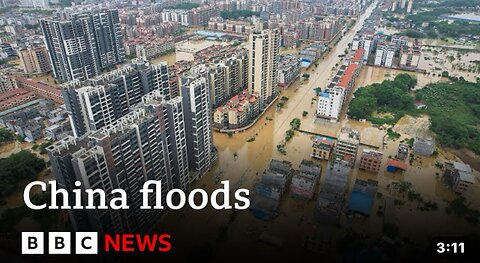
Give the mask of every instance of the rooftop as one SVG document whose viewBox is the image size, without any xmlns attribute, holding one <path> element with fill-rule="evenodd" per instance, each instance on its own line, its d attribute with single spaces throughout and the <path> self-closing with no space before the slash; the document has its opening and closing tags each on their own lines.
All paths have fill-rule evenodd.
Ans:
<svg viewBox="0 0 480 263">
<path fill-rule="evenodd" d="M 365 52 L 366 51 L 362 48 L 358 48 L 355 52 L 353 58 L 352 57 L 352 62 L 360 62 L 362 59 Z"/>
<path fill-rule="evenodd" d="M 473 184 L 475 182 L 475 178 L 474 177 L 471 173 L 460 171 L 459 174 L 460 180 L 463 181 Z"/>
<path fill-rule="evenodd" d="M 470 165 L 458 162 L 454 162 L 453 165 L 455 169 L 461 171 L 469 173 L 473 172 L 472 171 L 472 170 L 470 166 Z"/>
<path fill-rule="evenodd" d="M 357 64 L 350 64 L 345 71 L 340 81 L 337 85 L 346 89 L 349 85 L 352 80 L 358 66 Z"/>
<path fill-rule="evenodd" d="M 62 97 L 62 93 L 61 90 L 49 85 L 43 84 L 44 83 L 34 81 L 34 80 L 21 77 L 17 77 L 16 79 L 19 83 L 20 82 L 24 83 L 33 87 L 56 95 Z"/>
<path fill-rule="evenodd" d="M 348 205 L 348 209 L 351 211 L 359 213 L 366 216 L 370 215 L 371 209 L 373 205 L 373 196 L 367 193 L 362 192 L 358 191 L 354 191 L 351 193 L 350 200 Z"/>
<path fill-rule="evenodd" d="M 369 149 L 364 149 L 362 152 L 362 157 L 365 156 L 372 157 L 370 158 L 380 159 L 381 161 L 383 154 L 382 152 L 381 152 Z"/>
<path fill-rule="evenodd" d="M 315 142 L 313 143 L 320 143 L 329 145 L 333 145 L 335 142 L 335 140 L 331 138 L 322 136 L 316 136 L 311 139 Z"/>
<path fill-rule="evenodd" d="M 397 160 L 393 160 L 391 159 L 387 161 L 387 166 L 392 166 L 402 170 L 407 170 L 407 164 L 403 162 Z"/>
</svg>

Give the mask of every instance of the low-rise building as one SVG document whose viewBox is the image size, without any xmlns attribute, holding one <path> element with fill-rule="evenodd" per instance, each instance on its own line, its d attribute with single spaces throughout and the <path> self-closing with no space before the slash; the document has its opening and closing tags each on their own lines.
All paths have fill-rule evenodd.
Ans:
<svg viewBox="0 0 480 263">
<path fill-rule="evenodd" d="M 415 43 L 412 45 L 408 45 L 403 46 L 400 52 L 400 59 L 399 66 L 403 68 L 410 68 L 414 69 L 417 68 L 421 57 L 421 49 L 419 45 Z"/>
<path fill-rule="evenodd" d="M 31 142 L 43 138 L 43 126 L 38 123 L 34 124 L 30 123 L 25 126 L 17 126 L 20 128 L 16 131 L 20 133 L 18 134 L 23 137 L 25 141 Z"/>
<path fill-rule="evenodd" d="M 350 63 L 347 67 L 339 81 L 337 85 L 345 89 L 345 94 L 348 94 L 344 97 L 344 101 L 347 99 L 348 95 L 353 88 L 357 77 L 360 72 L 360 69 L 362 64 L 360 62 L 359 64 L 355 63 Z"/>
<path fill-rule="evenodd" d="M 129 56 L 135 55 L 138 58 L 142 57 L 148 60 L 175 50 L 175 42 L 173 37 L 142 36 L 142 37 L 133 38 L 125 42 L 125 47 L 126 55 Z"/>
<path fill-rule="evenodd" d="M 307 67 L 308 67 L 318 59 L 319 59 L 326 50 L 327 48 L 324 44 L 314 43 L 300 51 L 301 66 L 306 68 Z"/>
<path fill-rule="evenodd" d="M 208 40 L 202 40 L 198 41 L 192 40 L 184 40 L 184 41 L 176 43 L 175 48 L 176 58 L 177 62 L 184 60 L 189 61 L 197 61 L 203 58 L 207 59 L 211 56 L 218 56 L 218 54 L 212 52 L 212 51 L 220 53 L 224 51 L 221 50 L 229 50 L 227 43 L 210 41 Z"/>
<path fill-rule="evenodd" d="M 381 152 L 368 149 L 364 149 L 360 158 L 359 166 L 359 170 L 360 169 L 373 172 L 378 173 L 380 169 L 382 161 L 383 153 Z"/>
<path fill-rule="evenodd" d="M 310 200 L 314 196 L 315 190 L 321 174 L 321 165 L 308 160 L 303 160 L 300 165 L 299 169 L 293 176 L 290 188 L 290 192 L 292 196 L 301 199 L 306 200 Z"/>
<path fill-rule="evenodd" d="M 363 64 L 365 51 L 363 48 L 357 48 L 350 56 L 346 63 L 340 66 L 328 87 L 318 94 L 319 95 L 317 105 L 317 118 L 329 120 L 331 122 L 336 122 L 340 119 L 343 106 L 347 100 L 353 89 L 356 80 L 359 74 Z"/>
<path fill-rule="evenodd" d="M 389 172 L 394 173 L 398 171 L 402 171 L 400 172 L 406 171 L 408 167 L 406 163 L 397 160 L 391 159 L 390 158 L 387 162 L 387 165 L 386 170 Z"/>
<path fill-rule="evenodd" d="M 444 164 L 443 179 L 444 184 L 446 185 L 456 193 L 461 194 L 465 193 L 471 185 L 475 184 L 475 179 L 473 175 L 472 176 L 472 171 L 471 167 L 467 164 L 456 162 L 450 163 L 448 162 Z"/>
<path fill-rule="evenodd" d="M 3 111 L 10 109 L 28 102 L 32 101 L 37 98 L 36 97 L 34 93 L 24 89 L 18 88 L 14 88 L 16 89 L 11 89 L 5 92 L 0 94 L 0 112 Z"/>
<path fill-rule="evenodd" d="M 338 224 L 339 222 L 345 201 L 345 195 L 347 188 L 348 180 L 351 170 L 349 163 L 343 160 L 333 160 L 329 162 L 327 169 L 325 181 L 323 183 L 319 193 L 317 202 L 314 213 L 314 217 L 319 223 L 326 224 Z"/>
<path fill-rule="evenodd" d="M 395 44 L 379 43 L 377 47 L 375 55 L 375 59 L 374 64 L 377 66 L 382 66 L 390 68 L 393 66 L 393 61 L 395 54 L 397 50 Z"/>
<path fill-rule="evenodd" d="M 16 80 L 18 88 L 19 87 L 34 93 L 36 95 L 43 98 L 50 99 L 56 102 L 56 103 L 63 104 L 64 100 L 60 89 L 46 84 L 41 82 L 34 81 L 34 80 L 21 77 L 17 77 Z"/>
<path fill-rule="evenodd" d="M 335 140 L 332 139 L 327 137 L 321 136 L 317 136 L 312 138 L 313 142 L 312 147 L 312 152 L 311 156 L 314 158 L 324 160 L 329 160 L 335 144 Z"/>
<path fill-rule="evenodd" d="M 300 76 L 300 61 L 298 57 L 292 56 L 283 56 L 280 60 L 278 68 L 278 84 L 280 89 L 284 89 L 286 88 L 294 81 Z"/>
<path fill-rule="evenodd" d="M 290 180 L 292 176 L 294 171 L 290 162 L 284 160 L 282 161 L 274 159 L 270 162 L 268 169 L 263 172 L 261 182 L 267 185 L 272 185 L 278 188 L 282 193 L 287 189 L 287 184 Z"/>
<path fill-rule="evenodd" d="M 409 146 L 407 144 L 403 144 L 401 143 L 398 148 L 396 156 L 397 159 L 402 160 L 406 160 L 408 156 L 409 150 Z"/>
<path fill-rule="evenodd" d="M 340 135 L 338 137 L 335 149 L 335 159 L 348 160 L 349 166 L 353 166 L 356 160 L 357 152 L 360 142 L 360 133 L 356 130 L 346 127 L 341 129 Z"/>
<path fill-rule="evenodd" d="M 218 107 L 214 112 L 213 120 L 214 122 L 213 124 L 215 128 L 222 129 L 236 129 L 247 125 L 257 117 L 260 112 L 260 108 L 259 101 L 256 95 L 248 95 L 246 89 L 242 94 L 232 97 L 227 103 L 222 106 Z"/>
<path fill-rule="evenodd" d="M 275 217 L 278 213 L 278 209 L 281 198 L 294 171 L 290 162 L 286 161 L 281 161 L 273 159 L 266 170 L 262 174 L 260 183 L 255 186 L 255 195 L 252 201 L 251 210 L 253 212 L 254 216 L 260 219 L 267 220 Z"/>
<path fill-rule="evenodd" d="M 413 152 L 416 154 L 424 156 L 430 156 L 434 153 L 436 145 L 435 142 L 436 141 L 432 138 L 422 138 L 416 137 L 414 141 L 413 148 Z"/>
<path fill-rule="evenodd" d="M 371 213 L 375 198 L 378 186 L 378 182 L 371 180 L 365 181 L 367 180 L 356 179 L 353 189 L 352 193 L 351 193 L 347 209 L 348 213 L 354 213 L 359 214 L 363 216 L 369 216 Z"/>
</svg>

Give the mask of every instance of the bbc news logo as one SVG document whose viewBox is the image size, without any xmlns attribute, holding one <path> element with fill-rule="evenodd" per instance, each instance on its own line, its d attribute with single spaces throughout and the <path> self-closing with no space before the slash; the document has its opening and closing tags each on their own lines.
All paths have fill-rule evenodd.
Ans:
<svg viewBox="0 0 480 263">
<path fill-rule="evenodd" d="M 105 234 L 99 243 L 98 232 L 76 232 L 72 238 L 72 233 L 68 232 L 50 232 L 46 233 L 40 232 L 22 232 L 22 254 L 50 254 L 54 255 L 69 254 L 87 255 L 88 254 L 98 254 L 100 249 L 107 253 L 112 252 L 167 252 L 171 250 L 170 234 Z M 98 244 L 102 244 L 101 248 Z"/>
</svg>

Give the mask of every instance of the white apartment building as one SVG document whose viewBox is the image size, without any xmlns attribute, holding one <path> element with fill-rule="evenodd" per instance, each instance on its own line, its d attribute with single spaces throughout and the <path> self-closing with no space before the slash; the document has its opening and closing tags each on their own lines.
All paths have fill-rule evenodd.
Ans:
<svg viewBox="0 0 480 263">
<path fill-rule="evenodd" d="M 320 93 L 318 98 L 317 113 L 317 118 L 327 119 L 333 122 L 337 122 L 339 118 L 341 112 L 345 94 L 345 89 L 341 87 L 335 86 L 336 87 L 326 89 Z"/>
<path fill-rule="evenodd" d="M 258 94 L 260 101 L 260 107 L 263 109 L 278 95 L 278 61 L 279 57 L 280 35 L 278 29 L 272 29 L 270 30 L 266 30 L 253 32 L 249 37 L 249 68 L 248 75 L 249 79 L 248 84 L 248 89 L 251 94 Z"/>
<path fill-rule="evenodd" d="M 163 22 L 178 22 L 183 26 L 189 26 L 191 22 L 191 17 L 190 13 L 186 10 L 170 9 L 166 9 L 161 13 L 162 21 Z"/>
</svg>

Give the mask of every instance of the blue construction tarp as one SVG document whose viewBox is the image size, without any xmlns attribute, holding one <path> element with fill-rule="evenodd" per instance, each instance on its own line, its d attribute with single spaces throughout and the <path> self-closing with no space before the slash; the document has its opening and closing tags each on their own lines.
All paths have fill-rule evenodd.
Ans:
<svg viewBox="0 0 480 263">
<path fill-rule="evenodd" d="M 396 172 L 397 171 L 397 167 L 393 166 L 387 166 L 387 171 L 390 172 Z"/>
</svg>

